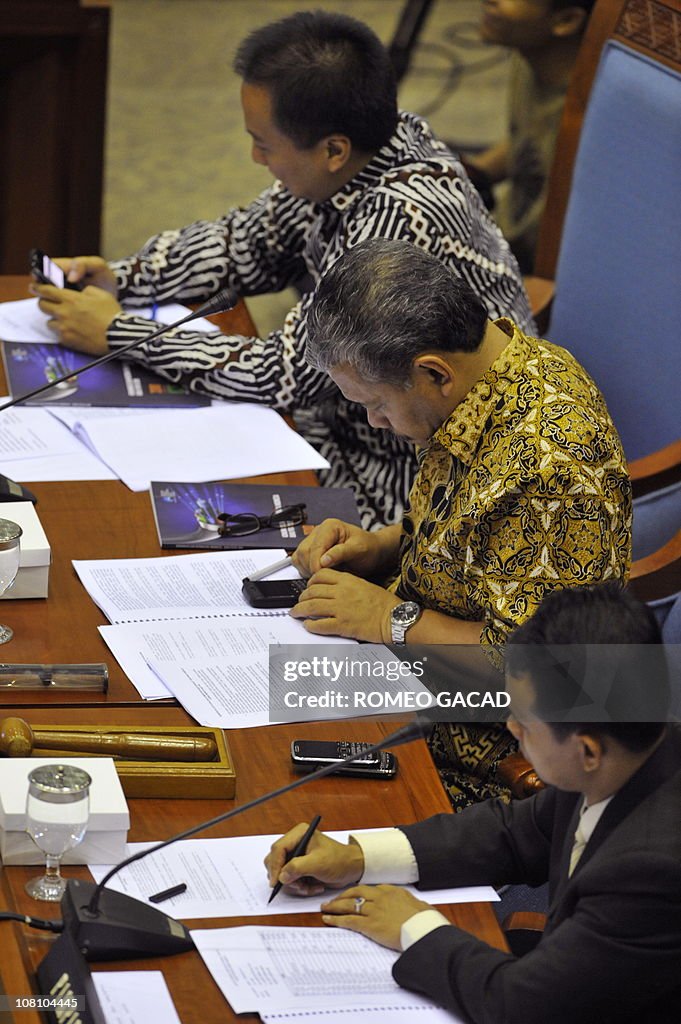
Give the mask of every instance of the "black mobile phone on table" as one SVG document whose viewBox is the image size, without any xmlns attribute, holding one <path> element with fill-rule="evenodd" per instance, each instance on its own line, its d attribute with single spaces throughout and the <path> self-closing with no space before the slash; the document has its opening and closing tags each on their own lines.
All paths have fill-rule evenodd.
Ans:
<svg viewBox="0 0 681 1024">
<path fill-rule="evenodd" d="M 40 284 L 52 284 L 59 288 L 65 288 L 75 290 L 82 290 L 82 284 L 68 282 L 62 269 L 42 250 L 35 248 L 30 251 L 29 256 L 30 271 Z"/>
<path fill-rule="evenodd" d="M 250 605 L 256 608 L 283 608 L 292 607 L 297 604 L 300 596 L 306 586 L 306 581 L 302 579 L 274 580 L 261 580 L 253 581 L 247 578 L 242 581 L 242 593 Z"/>
<path fill-rule="evenodd" d="M 341 764 L 349 756 L 371 748 L 371 744 L 351 741 L 294 740 L 291 744 L 291 759 L 294 770 L 298 772 L 309 772 L 330 764 Z M 397 771 L 397 760 L 394 754 L 384 751 L 372 753 L 338 769 L 336 774 L 359 776 L 365 778 L 393 778 Z"/>
</svg>

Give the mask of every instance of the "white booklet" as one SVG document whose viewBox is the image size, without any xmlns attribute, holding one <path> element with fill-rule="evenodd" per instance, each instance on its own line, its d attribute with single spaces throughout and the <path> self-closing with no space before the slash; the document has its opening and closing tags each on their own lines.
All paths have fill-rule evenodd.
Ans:
<svg viewBox="0 0 681 1024">
<path fill-rule="evenodd" d="M 223 727 L 268 725 L 269 647 L 273 644 L 324 644 L 329 638 L 313 636 L 284 609 L 256 609 L 249 605 L 241 593 L 242 579 L 284 557 L 284 550 L 262 550 L 211 552 L 153 558 L 102 560 L 76 560 L 72 563 L 87 591 L 113 625 L 100 627 L 100 632 L 124 671 L 144 699 L 160 699 L 175 696 L 201 724 Z M 269 579 L 296 578 L 297 571 L 291 566 L 272 574 Z M 181 683 L 171 689 L 165 685 L 165 670 L 171 667 Z M 334 639 L 334 643 L 355 645 L 355 641 Z"/>
<path fill-rule="evenodd" d="M 112 624 L 195 618 L 211 618 L 236 615 L 257 615 L 286 614 L 286 610 L 259 610 L 249 605 L 242 593 L 242 582 L 244 578 L 284 558 L 286 553 L 283 549 L 251 550 L 244 551 L 209 552 L 151 558 L 76 560 L 72 563 L 88 593 Z M 295 568 L 288 566 L 267 578 L 274 579 L 298 578 L 299 574 Z"/>
</svg>

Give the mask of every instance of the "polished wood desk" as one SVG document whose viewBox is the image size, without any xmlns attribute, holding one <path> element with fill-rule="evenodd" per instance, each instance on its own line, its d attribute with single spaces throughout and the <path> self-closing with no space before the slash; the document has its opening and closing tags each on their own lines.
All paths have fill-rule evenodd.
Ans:
<svg viewBox="0 0 681 1024">
<path fill-rule="evenodd" d="M 132 493 L 118 481 L 29 484 L 39 497 L 38 511 L 53 548 L 49 598 L 45 601 L 4 601 L 0 607 L 0 614 L 16 631 L 16 636 L 0 653 L 0 657 L 14 661 L 109 661 L 111 684 L 110 695 L 80 694 L 80 707 L 60 694 L 49 694 L 49 705 L 41 694 L 8 699 L 0 694 L 0 710 L 16 712 L 33 724 L 189 725 L 193 722 L 181 708 L 167 703 L 143 703 L 108 652 L 95 627 L 105 621 L 77 579 L 70 564 L 72 558 L 161 556 L 147 495 Z M 433 813 L 449 811 L 449 804 L 424 743 L 418 742 L 399 749 L 400 772 L 394 781 L 329 778 L 279 799 L 211 831 L 210 836 L 281 832 L 297 821 L 322 813 L 324 828 L 386 826 L 413 821 Z M 295 777 L 290 769 L 289 750 L 291 738 L 346 738 L 375 741 L 391 732 L 396 724 L 368 720 L 338 723 L 311 723 L 226 732 L 237 774 L 236 804 L 240 804 Z M 236 1020 L 196 953 L 162 959 L 93 966 L 97 969 L 162 969 L 183 1024 L 208 1024 Z M 130 800 L 132 822 L 130 841 L 161 839 L 228 809 L 228 800 Z M 6 993 L 21 995 L 35 990 L 34 970 L 54 938 L 19 924 L 0 922 L 3 955 L 0 964 L 0 981 Z M 24 882 L 36 873 L 36 867 L 13 867 L 0 870 L 0 908 L 41 916 L 59 916 L 59 909 L 30 900 L 23 891 Z M 505 942 L 489 904 L 469 904 L 444 910 L 455 923 L 502 949 Z M 320 925 L 318 913 L 290 917 L 230 919 L 229 923 L 287 923 Z M 0 281 L 0 299 L 24 295 L 25 278 Z M 17 1024 L 38 1024 L 40 1016 L 28 1010 L 16 1016 Z M 66 876 L 88 877 L 87 868 L 66 868 Z M 284 474 L 272 480 L 301 483 L 301 474 Z M 190 924 L 215 928 L 226 921 L 214 919 Z"/>
</svg>

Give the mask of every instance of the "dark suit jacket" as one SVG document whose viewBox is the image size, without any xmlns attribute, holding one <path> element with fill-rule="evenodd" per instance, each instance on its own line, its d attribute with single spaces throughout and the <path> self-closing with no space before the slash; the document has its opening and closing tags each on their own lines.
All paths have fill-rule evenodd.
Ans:
<svg viewBox="0 0 681 1024">
<path fill-rule="evenodd" d="M 635 1021 L 639 1024 L 678 1024 L 681 1019 L 681 733 L 674 728 L 658 749 L 607 805 L 571 879 L 567 874 L 581 796 L 548 788 L 534 797 L 508 806 L 492 800 L 454 815 L 440 815 L 404 829 L 418 861 L 421 889 L 470 884 L 549 883 L 550 911 L 546 929 L 536 949 L 519 959 L 497 950 L 453 926 L 436 929 L 403 953 L 392 970 L 398 984 L 426 995 L 476 1024 L 578 1024 Z"/>
</svg>

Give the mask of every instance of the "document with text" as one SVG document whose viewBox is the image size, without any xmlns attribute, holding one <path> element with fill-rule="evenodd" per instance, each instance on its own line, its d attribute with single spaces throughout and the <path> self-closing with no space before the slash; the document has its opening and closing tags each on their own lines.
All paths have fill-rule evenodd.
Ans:
<svg viewBox="0 0 681 1024">
<path fill-rule="evenodd" d="M 431 1004 L 422 997 L 400 988 L 392 977 L 391 969 L 399 954 L 376 944 L 358 933 L 332 928 L 314 928 L 245 926 L 234 928 L 191 931 L 191 935 L 210 973 L 236 1013 L 279 1011 L 284 1008 L 304 1010 L 348 1006 L 389 1006 L 397 1008 Z"/>
<path fill-rule="evenodd" d="M 245 614 L 252 615 L 272 614 L 271 611 L 252 608 L 242 595 L 242 581 L 246 577 L 286 556 L 283 549 L 252 550 L 246 551 L 215 552 L 147 558 L 76 560 L 72 563 L 89 595 L 111 623 L 123 623 Z M 267 578 L 278 579 L 299 577 L 292 565 Z"/>
<path fill-rule="evenodd" d="M 280 615 L 251 614 L 208 617 L 200 620 L 192 619 L 136 623 L 99 627 L 100 633 L 128 677 L 146 700 L 174 696 L 199 723 L 223 728 L 252 727 L 270 724 L 269 709 L 269 658 L 271 645 L 292 644 L 322 645 L 329 639 L 308 634 L 301 622 L 289 617 L 284 609 Z M 334 643 L 355 645 L 356 641 L 335 639 Z M 337 711 L 327 717 L 338 717 Z"/>
<path fill-rule="evenodd" d="M 163 909 L 172 916 L 183 920 L 218 917 L 274 915 L 317 912 L 322 902 L 330 897 L 331 890 L 324 896 L 309 898 L 295 897 L 282 889 L 271 904 L 267 903 L 271 890 L 268 884 L 263 862 L 272 844 L 280 836 L 274 834 L 227 838 L 192 839 L 180 841 L 122 869 L 108 884 L 110 888 L 146 902 L 151 894 L 180 882 L 188 884 L 185 892 L 164 902 Z M 445 904 L 498 901 L 499 897 L 491 886 L 474 886 L 421 891 L 411 886 L 404 886 L 419 899 L 434 905 Z M 98 883 L 110 867 L 92 864 L 90 871 Z M 346 842 L 351 829 L 325 833 L 340 842 Z M 128 855 L 150 847 L 151 843 L 128 844 Z"/>
</svg>

